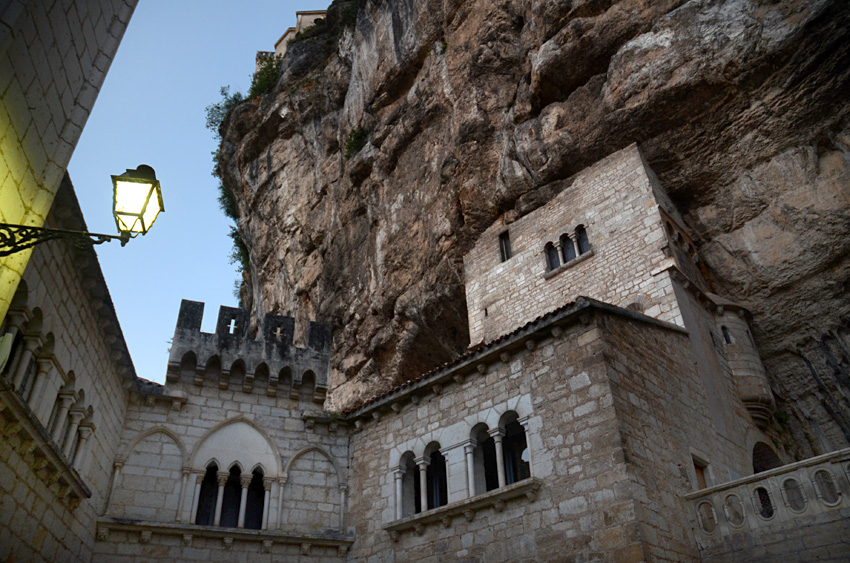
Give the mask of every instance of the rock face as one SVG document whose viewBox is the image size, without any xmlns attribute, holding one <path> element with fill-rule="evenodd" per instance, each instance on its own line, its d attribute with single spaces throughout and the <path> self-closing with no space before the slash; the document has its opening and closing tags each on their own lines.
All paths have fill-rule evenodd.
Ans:
<svg viewBox="0 0 850 563">
<path fill-rule="evenodd" d="M 575 172 L 636 141 L 698 239 L 700 256 L 716 292 L 752 309 L 757 340 L 783 414 L 778 418 L 800 445 L 801 455 L 845 445 L 850 439 L 849 368 L 850 281 L 850 5 L 841 0 L 655 0 L 512 0 L 351 0 L 330 6 L 328 33 L 291 46 L 276 91 L 238 106 L 223 124 L 222 171 L 225 184 L 238 198 L 241 231 L 251 253 L 250 302 L 255 320 L 271 312 L 334 323 L 331 408 L 347 407 L 459 355 L 468 346 L 461 258 L 479 234 L 502 213 L 520 216 L 548 201 Z M 358 132 L 368 140 L 362 149 L 354 142 Z"/>
</svg>

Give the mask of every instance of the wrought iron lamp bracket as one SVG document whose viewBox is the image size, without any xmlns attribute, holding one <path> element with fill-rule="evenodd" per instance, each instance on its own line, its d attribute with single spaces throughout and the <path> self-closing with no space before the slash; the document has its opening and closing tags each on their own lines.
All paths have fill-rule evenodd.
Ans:
<svg viewBox="0 0 850 563">
<path fill-rule="evenodd" d="M 41 227 L 0 223 L 0 257 L 7 256 L 27 249 L 46 241 L 62 239 L 72 241 L 75 246 L 82 249 L 114 240 L 119 240 L 123 247 L 131 237 L 131 233 L 123 232 L 119 235 L 112 235 L 60 229 L 52 229 Z"/>
</svg>

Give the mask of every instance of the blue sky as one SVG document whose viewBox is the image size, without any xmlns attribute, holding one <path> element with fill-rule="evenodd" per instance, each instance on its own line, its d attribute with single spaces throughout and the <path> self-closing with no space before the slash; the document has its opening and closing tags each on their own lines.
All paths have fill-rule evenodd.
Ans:
<svg viewBox="0 0 850 563">
<path fill-rule="evenodd" d="M 295 24 L 295 10 L 325 9 L 330 1 L 244 0 L 237 2 L 218 0 L 140 0 L 70 163 L 69 171 L 90 232 L 116 233 L 111 211 L 111 176 L 144 163 L 154 167 L 162 186 L 165 210 L 147 236 L 137 238 L 122 248 L 115 242 L 96 247 L 101 264 L 138 376 L 164 383 L 169 341 L 173 334 L 181 298 L 206 302 L 203 330 L 213 332 L 219 305 L 236 306 L 232 288 L 237 277 L 235 265 L 229 263 L 228 221 L 219 210 L 216 199 L 217 180 L 211 176 L 211 152 L 216 148 L 212 132 L 206 129 L 204 107 L 219 100 L 219 88 L 224 85 L 246 93 L 253 72 L 256 50 L 271 50 L 286 28 Z"/>
</svg>

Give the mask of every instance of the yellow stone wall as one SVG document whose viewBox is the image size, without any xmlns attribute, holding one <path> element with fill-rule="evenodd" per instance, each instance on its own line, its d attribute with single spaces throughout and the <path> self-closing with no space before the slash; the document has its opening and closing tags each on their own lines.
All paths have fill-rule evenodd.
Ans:
<svg viewBox="0 0 850 563">
<path fill-rule="evenodd" d="M 42 225 L 50 208 L 60 182 L 138 0 L 105 0 L 101 2 L 46 0 L 11 0 L 0 5 L 0 222 L 17 224 Z M 25 251 L 9 257 L 0 258 L 0 322 L 4 317 L 32 252 Z"/>
</svg>

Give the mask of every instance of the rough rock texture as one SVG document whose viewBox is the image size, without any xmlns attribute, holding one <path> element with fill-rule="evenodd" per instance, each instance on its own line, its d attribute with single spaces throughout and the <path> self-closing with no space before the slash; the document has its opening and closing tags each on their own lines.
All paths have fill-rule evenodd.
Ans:
<svg viewBox="0 0 850 563">
<path fill-rule="evenodd" d="M 293 45 L 286 57 L 277 91 L 238 106 L 223 125 L 222 166 L 225 183 L 239 199 L 240 229 L 251 250 L 251 299 L 254 319 L 270 312 L 332 322 L 335 328 L 332 380 L 334 408 L 348 406 L 460 354 L 468 344 L 461 258 L 478 236 L 499 214 L 522 215 L 550 199 L 575 172 L 636 141 L 698 238 L 703 263 L 716 291 L 752 309 L 756 335 L 780 404 L 792 417 L 779 416 L 800 445 L 801 455 L 845 445 L 850 438 L 848 355 L 850 233 L 850 6 L 842 0 L 656 0 L 537 0 L 351 0 L 331 5 L 328 34 Z M 346 160 L 346 139 L 358 128 L 368 134 L 366 146 Z M 357 9 L 356 26 L 344 26 L 344 13 Z"/>
</svg>

